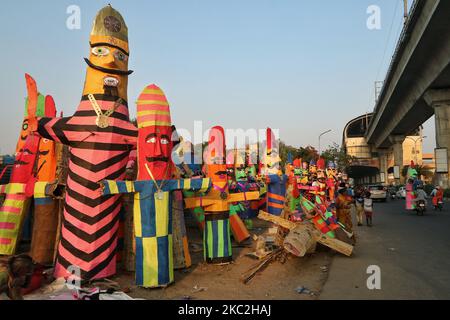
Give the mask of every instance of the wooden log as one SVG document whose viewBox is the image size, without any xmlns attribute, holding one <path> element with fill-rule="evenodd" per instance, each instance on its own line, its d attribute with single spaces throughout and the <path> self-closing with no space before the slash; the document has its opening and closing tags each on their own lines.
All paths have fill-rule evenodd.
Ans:
<svg viewBox="0 0 450 320">
<path fill-rule="evenodd" d="M 316 229 L 309 223 L 295 223 L 290 221 L 267 213 L 261 210 L 257 217 L 263 220 L 272 222 L 283 227 L 287 229 L 292 230 L 296 228 L 304 228 L 308 229 L 313 230 L 314 237 L 317 242 L 347 256 L 351 255 L 353 251 L 353 246 L 349 244 L 335 238 L 331 238 L 321 233 Z"/>
<path fill-rule="evenodd" d="M 330 238 L 325 235 L 320 233 L 321 232 L 317 232 L 316 235 L 316 240 L 317 242 L 326 246 L 338 252 L 347 256 L 351 256 L 354 247 L 353 246 L 335 238 Z"/>
<path fill-rule="evenodd" d="M 260 210 L 259 213 L 258 218 L 262 220 L 268 221 L 276 224 L 290 230 L 294 229 L 298 224 L 283 218 L 273 215 L 270 214 L 264 211 Z"/>
<path fill-rule="evenodd" d="M 315 233 L 313 228 L 305 228 L 301 225 L 291 230 L 284 240 L 283 246 L 285 250 L 289 252 L 298 257 L 302 257 L 315 246 L 316 241 L 314 232 Z"/>
<path fill-rule="evenodd" d="M 317 230 L 312 224 L 308 223 L 303 223 L 297 228 L 304 228 L 312 232 L 315 241 L 332 249 L 338 252 L 347 256 L 351 256 L 354 248 L 353 246 L 340 240 L 335 238 L 331 238 Z"/>
<path fill-rule="evenodd" d="M 188 243 L 187 239 L 185 222 L 184 218 L 183 199 L 182 192 L 179 190 L 175 190 L 172 195 L 172 214 L 173 252 L 173 266 L 175 270 L 181 269 L 188 268 L 192 265 L 191 258 L 188 247 Z"/>
</svg>

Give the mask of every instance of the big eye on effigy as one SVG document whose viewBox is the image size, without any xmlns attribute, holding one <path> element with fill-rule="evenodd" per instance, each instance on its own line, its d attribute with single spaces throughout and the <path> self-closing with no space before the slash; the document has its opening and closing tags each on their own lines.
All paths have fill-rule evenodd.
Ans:
<svg viewBox="0 0 450 320">
<path fill-rule="evenodd" d="M 98 56 L 105 56 L 109 54 L 110 52 L 108 48 L 102 47 L 94 47 L 91 52 L 95 55 Z"/>
</svg>

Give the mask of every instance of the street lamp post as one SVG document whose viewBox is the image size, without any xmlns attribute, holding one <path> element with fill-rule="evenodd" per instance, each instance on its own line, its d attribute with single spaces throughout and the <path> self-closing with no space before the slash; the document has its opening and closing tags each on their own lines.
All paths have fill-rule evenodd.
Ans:
<svg viewBox="0 0 450 320">
<path fill-rule="evenodd" d="M 322 136 L 332 131 L 330 128 L 329 130 L 325 131 L 320 134 L 318 139 L 319 145 L 319 158 L 321 154 L 321 145 L 320 141 Z"/>
<path fill-rule="evenodd" d="M 415 139 L 411 137 L 405 137 L 408 139 L 412 140 L 414 143 L 414 149 L 413 149 L 415 160 L 416 165 L 418 164 L 417 155 L 417 142 L 420 141 L 424 141 L 422 140 L 428 137 L 426 136 L 421 136 L 416 139 Z"/>
</svg>

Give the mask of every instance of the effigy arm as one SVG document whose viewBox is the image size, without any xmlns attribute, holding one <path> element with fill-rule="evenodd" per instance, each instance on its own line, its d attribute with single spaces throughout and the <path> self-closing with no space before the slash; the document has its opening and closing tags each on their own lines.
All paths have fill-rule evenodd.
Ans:
<svg viewBox="0 0 450 320">
<path fill-rule="evenodd" d="M 137 192 L 136 189 L 135 182 L 133 181 L 119 181 L 107 180 L 103 180 L 100 184 L 103 196 L 104 195 L 122 194 L 127 193 L 133 193 Z"/>
<path fill-rule="evenodd" d="M 244 201 L 255 200 L 259 199 L 260 195 L 259 191 L 253 191 L 249 192 L 231 193 L 230 193 L 228 197 L 228 202 L 239 202 Z"/>
<path fill-rule="evenodd" d="M 162 185 L 162 191 L 187 190 L 192 190 L 197 192 L 201 192 L 203 193 L 208 191 L 211 187 L 211 178 L 201 178 L 195 179 L 177 179 L 162 181 L 157 182 Z"/>
</svg>

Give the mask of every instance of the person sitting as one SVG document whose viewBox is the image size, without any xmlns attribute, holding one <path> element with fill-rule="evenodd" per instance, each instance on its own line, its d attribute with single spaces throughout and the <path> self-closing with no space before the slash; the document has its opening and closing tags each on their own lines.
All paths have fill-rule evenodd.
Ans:
<svg viewBox="0 0 450 320">
<path fill-rule="evenodd" d="M 9 298 L 13 300 L 23 300 L 22 289 L 27 288 L 30 283 L 34 270 L 34 264 L 31 257 L 24 254 L 11 257 L 8 261 L 6 270 L 0 271 L 0 294 L 6 293 Z"/>
</svg>

